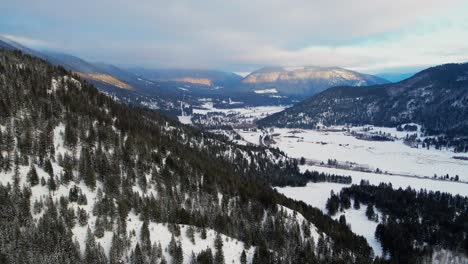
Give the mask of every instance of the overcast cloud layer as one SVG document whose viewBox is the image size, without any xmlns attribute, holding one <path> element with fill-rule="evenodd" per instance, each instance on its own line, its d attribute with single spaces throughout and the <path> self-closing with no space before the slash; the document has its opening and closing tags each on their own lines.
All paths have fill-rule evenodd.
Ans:
<svg viewBox="0 0 468 264">
<path fill-rule="evenodd" d="M 124 65 L 139 65 L 149 67 L 212 68 L 236 71 L 249 71 L 259 67 L 275 65 L 292 66 L 306 65 L 339 66 L 368 72 L 393 71 L 403 68 L 414 68 L 443 63 L 468 61 L 468 4 L 462 0 L 376 0 L 330 0 L 326 1 L 308 0 L 207 0 L 178 1 L 142 0 L 82 0 L 78 1 L 56 0 L 15 0 L 0 4 L 0 33 L 30 47 L 58 50 L 74 54 L 93 61 L 100 61 Z"/>
</svg>

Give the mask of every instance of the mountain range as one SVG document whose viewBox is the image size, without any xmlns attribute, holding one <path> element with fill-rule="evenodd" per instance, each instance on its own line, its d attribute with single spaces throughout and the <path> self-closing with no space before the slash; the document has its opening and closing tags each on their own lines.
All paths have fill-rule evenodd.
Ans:
<svg viewBox="0 0 468 264">
<path fill-rule="evenodd" d="M 387 83 L 387 80 L 374 76 L 360 73 L 337 67 L 298 67 L 290 69 L 278 67 L 267 67 L 253 72 L 244 78 L 242 81 L 241 89 L 245 89 L 253 91 L 269 89 L 281 95 L 308 96 L 318 93 L 330 87 L 341 85 L 364 86 Z"/>
<path fill-rule="evenodd" d="M 0 47 L 8 49 L 17 49 L 23 52 L 46 60 L 55 65 L 60 65 L 78 74 L 83 78 L 93 83 L 100 89 L 123 101 L 137 105 L 152 106 L 168 113 L 180 111 L 180 103 L 186 103 L 192 106 L 200 105 L 199 99 L 212 98 L 220 106 L 227 106 L 225 102 L 234 101 L 247 105 L 291 104 L 336 85 L 353 85 L 362 86 L 387 83 L 385 79 L 336 67 L 301 67 L 292 69 L 277 67 L 266 67 L 253 72 L 243 78 L 235 73 L 213 70 L 189 69 L 149 69 L 140 67 L 124 68 L 104 63 L 92 63 L 72 55 L 50 51 L 36 51 L 6 38 L 0 37 Z"/>
</svg>

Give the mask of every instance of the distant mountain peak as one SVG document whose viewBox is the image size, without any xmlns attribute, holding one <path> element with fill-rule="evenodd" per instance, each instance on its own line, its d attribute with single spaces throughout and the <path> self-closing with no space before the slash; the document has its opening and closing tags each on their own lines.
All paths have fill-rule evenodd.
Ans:
<svg viewBox="0 0 468 264">
<path fill-rule="evenodd" d="M 253 90 L 273 88 L 277 88 L 280 93 L 305 96 L 309 96 L 322 91 L 330 87 L 342 85 L 364 86 L 387 83 L 387 80 L 374 76 L 361 73 L 338 67 L 302 66 L 300 67 L 265 67 L 251 73 L 242 80 L 243 88 Z"/>
</svg>

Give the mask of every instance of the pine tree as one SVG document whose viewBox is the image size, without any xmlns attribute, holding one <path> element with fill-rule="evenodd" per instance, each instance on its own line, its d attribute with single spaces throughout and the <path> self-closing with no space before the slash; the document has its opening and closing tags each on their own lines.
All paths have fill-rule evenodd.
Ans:
<svg viewBox="0 0 468 264">
<path fill-rule="evenodd" d="M 145 252 L 149 252 L 151 248 L 151 241 L 150 236 L 149 225 L 148 220 L 145 220 L 142 225 L 141 229 L 140 230 L 140 238 L 142 246 L 143 251 Z"/>
<path fill-rule="evenodd" d="M 84 181 L 85 183 L 90 189 L 94 190 L 94 189 L 96 185 L 96 177 L 94 169 L 92 165 L 90 152 L 88 148 L 83 148 L 82 151 L 80 159 L 79 168 L 80 178 L 85 180 Z"/>
<path fill-rule="evenodd" d="M 152 263 L 157 263 L 159 258 L 160 258 L 160 254 L 158 246 L 157 246 L 155 242 L 152 246 L 149 256 L 149 262 Z"/>
<path fill-rule="evenodd" d="M 6 128 L 6 133 L 3 142 L 5 149 L 5 150 L 9 155 L 14 149 L 15 145 L 15 141 L 11 126 L 9 122 L 8 121 Z"/>
<path fill-rule="evenodd" d="M 190 264 L 198 264 L 195 253 L 192 251 L 190 262 Z"/>
<path fill-rule="evenodd" d="M 144 264 L 144 257 L 139 245 L 139 243 L 136 244 L 133 254 L 132 263 L 133 264 Z"/>
<path fill-rule="evenodd" d="M 103 220 L 99 217 L 96 218 L 94 234 L 97 238 L 102 238 L 104 236 L 104 232 L 105 232 Z"/>
<path fill-rule="evenodd" d="M 96 261 L 94 262 L 97 264 L 108 264 L 108 261 L 106 255 L 102 246 L 98 243 L 97 248 L 97 255 L 98 257 Z"/>
<path fill-rule="evenodd" d="M 373 204 L 368 204 L 367 209 L 366 207 L 366 212 L 365 212 L 367 217 L 369 220 L 373 220 L 374 218 L 375 213 Z"/>
<path fill-rule="evenodd" d="M 201 239 L 205 240 L 207 237 L 207 232 L 205 227 L 203 225 L 201 232 Z"/>
<path fill-rule="evenodd" d="M 54 175 L 54 173 L 52 165 L 49 159 L 47 160 L 46 161 L 44 167 L 45 173 L 46 171 L 49 175 L 49 176 L 53 177 Z"/>
<path fill-rule="evenodd" d="M 207 248 L 207 249 L 200 252 L 197 257 L 197 263 L 200 264 L 213 264 L 213 257 L 212 252 L 210 248 Z"/>
<path fill-rule="evenodd" d="M 182 246 L 179 242 L 176 248 L 174 259 L 173 263 L 176 264 L 183 264 L 183 259 L 184 259 L 183 255 L 183 251 Z"/>
<path fill-rule="evenodd" d="M 240 263 L 243 264 L 247 264 L 247 258 L 245 250 L 243 250 L 241 255 L 240 258 Z"/>
<path fill-rule="evenodd" d="M 88 218 L 87 214 L 85 210 L 81 208 L 78 208 L 77 215 L 78 219 L 78 223 L 82 226 L 85 226 L 87 223 Z"/>
<path fill-rule="evenodd" d="M 116 234 L 114 233 L 112 238 L 112 242 L 110 251 L 109 256 L 109 263 L 112 264 L 118 264 L 122 263 L 122 261 L 124 250 L 124 243 L 120 237 Z"/>
<path fill-rule="evenodd" d="M 39 178 L 36 170 L 34 165 L 32 163 L 31 166 L 30 170 L 28 174 L 28 180 L 31 186 L 34 186 L 38 184 L 39 182 Z"/>
<path fill-rule="evenodd" d="M 64 140 L 64 144 L 69 147 L 71 148 L 75 148 L 77 144 L 77 137 L 75 129 L 74 130 L 69 122 L 67 122 L 65 126 Z M 67 121 L 72 117 L 70 117 L 67 114 Z"/>
<path fill-rule="evenodd" d="M 168 246 L 169 254 L 172 254 L 170 255 L 174 256 L 177 245 L 177 243 L 174 236 L 172 234 L 171 239 Z"/>
<path fill-rule="evenodd" d="M 214 261 L 215 264 L 224 264 L 225 262 L 224 258 L 223 245 L 223 241 L 221 236 L 218 232 L 215 241 L 215 247 L 216 251 Z"/>
<path fill-rule="evenodd" d="M 73 180 L 73 173 L 71 167 L 65 166 L 64 168 L 64 172 L 62 177 L 62 181 L 64 184 L 68 184 L 69 182 Z"/>
<path fill-rule="evenodd" d="M 341 215 L 339 218 L 339 223 L 342 225 L 346 226 L 346 224 L 347 224 L 345 215 Z"/>
<path fill-rule="evenodd" d="M 12 163 L 11 154 L 7 152 L 6 156 L 3 159 L 3 167 L 4 171 L 8 172 L 11 171 L 12 167 Z"/>
<path fill-rule="evenodd" d="M 48 185 L 49 190 L 53 192 L 56 190 L 57 190 L 57 184 L 55 180 L 54 176 L 50 176 L 47 183 Z"/>
<path fill-rule="evenodd" d="M 169 244 L 169 252 L 171 255 L 173 259 L 173 264 L 182 264 L 183 262 L 183 252 L 182 247 L 175 239 L 173 235 Z"/>
<path fill-rule="evenodd" d="M 353 205 L 354 209 L 359 210 L 360 208 L 360 203 L 358 199 L 354 199 L 354 204 Z"/>
<path fill-rule="evenodd" d="M 339 197 L 336 195 L 332 193 L 330 198 L 328 198 L 326 205 L 326 207 L 328 211 L 329 214 L 333 216 L 334 215 L 335 215 L 338 210 L 340 202 Z"/>
<path fill-rule="evenodd" d="M 84 262 L 88 264 L 92 264 L 96 262 L 96 259 L 98 259 L 98 252 L 94 236 L 88 226 L 87 232 L 85 246 L 85 253 Z"/>
<path fill-rule="evenodd" d="M 195 243 L 195 231 L 194 227 L 190 225 L 190 227 L 189 225 L 186 231 L 186 235 L 194 245 Z"/>
</svg>

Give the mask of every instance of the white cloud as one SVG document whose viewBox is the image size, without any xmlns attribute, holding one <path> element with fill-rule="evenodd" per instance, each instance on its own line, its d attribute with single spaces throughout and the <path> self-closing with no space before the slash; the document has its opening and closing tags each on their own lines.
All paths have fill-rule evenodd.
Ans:
<svg viewBox="0 0 468 264">
<path fill-rule="evenodd" d="M 4 37 L 5 38 L 21 44 L 28 47 L 35 48 L 51 48 L 55 47 L 55 45 L 47 41 L 42 40 L 28 37 L 15 35 L 5 34 L 0 34 L 0 37 Z"/>
<path fill-rule="evenodd" d="M 255 66 L 268 65 L 334 65 L 369 71 L 400 66 L 438 63 L 451 60 L 461 60 L 468 55 L 463 45 L 466 41 L 467 25 L 450 24 L 434 30 L 413 31 L 409 29 L 435 25 L 433 21 L 450 19 L 454 14 L 464 21 L 465 14 L 456 10 L 468 10 L 463 0 L 401 0 L 387 1 L 365 0 L 333 0 L 325 1 L 303 0 L 240 0 L 232 1 L 200 0 L 195 1 L 187 0 L 166 1 L 160 0 L 144 0 L 134 1 L 126 0 L 74 1 L 48 0 L 39 1 L 17 0 L 0 7 L 1 13 L 13 13 L 37 21 L 41 28 L 29 31 L 31 37 L 55 43 L 63 49 L 89 59 L 124 64 L 140 64 L 150 66 L 223 68 L 241 71 L 250 70 Z M 386 39 L 374 37 L 401 31 L 407 33 Z"/>
</svg>

